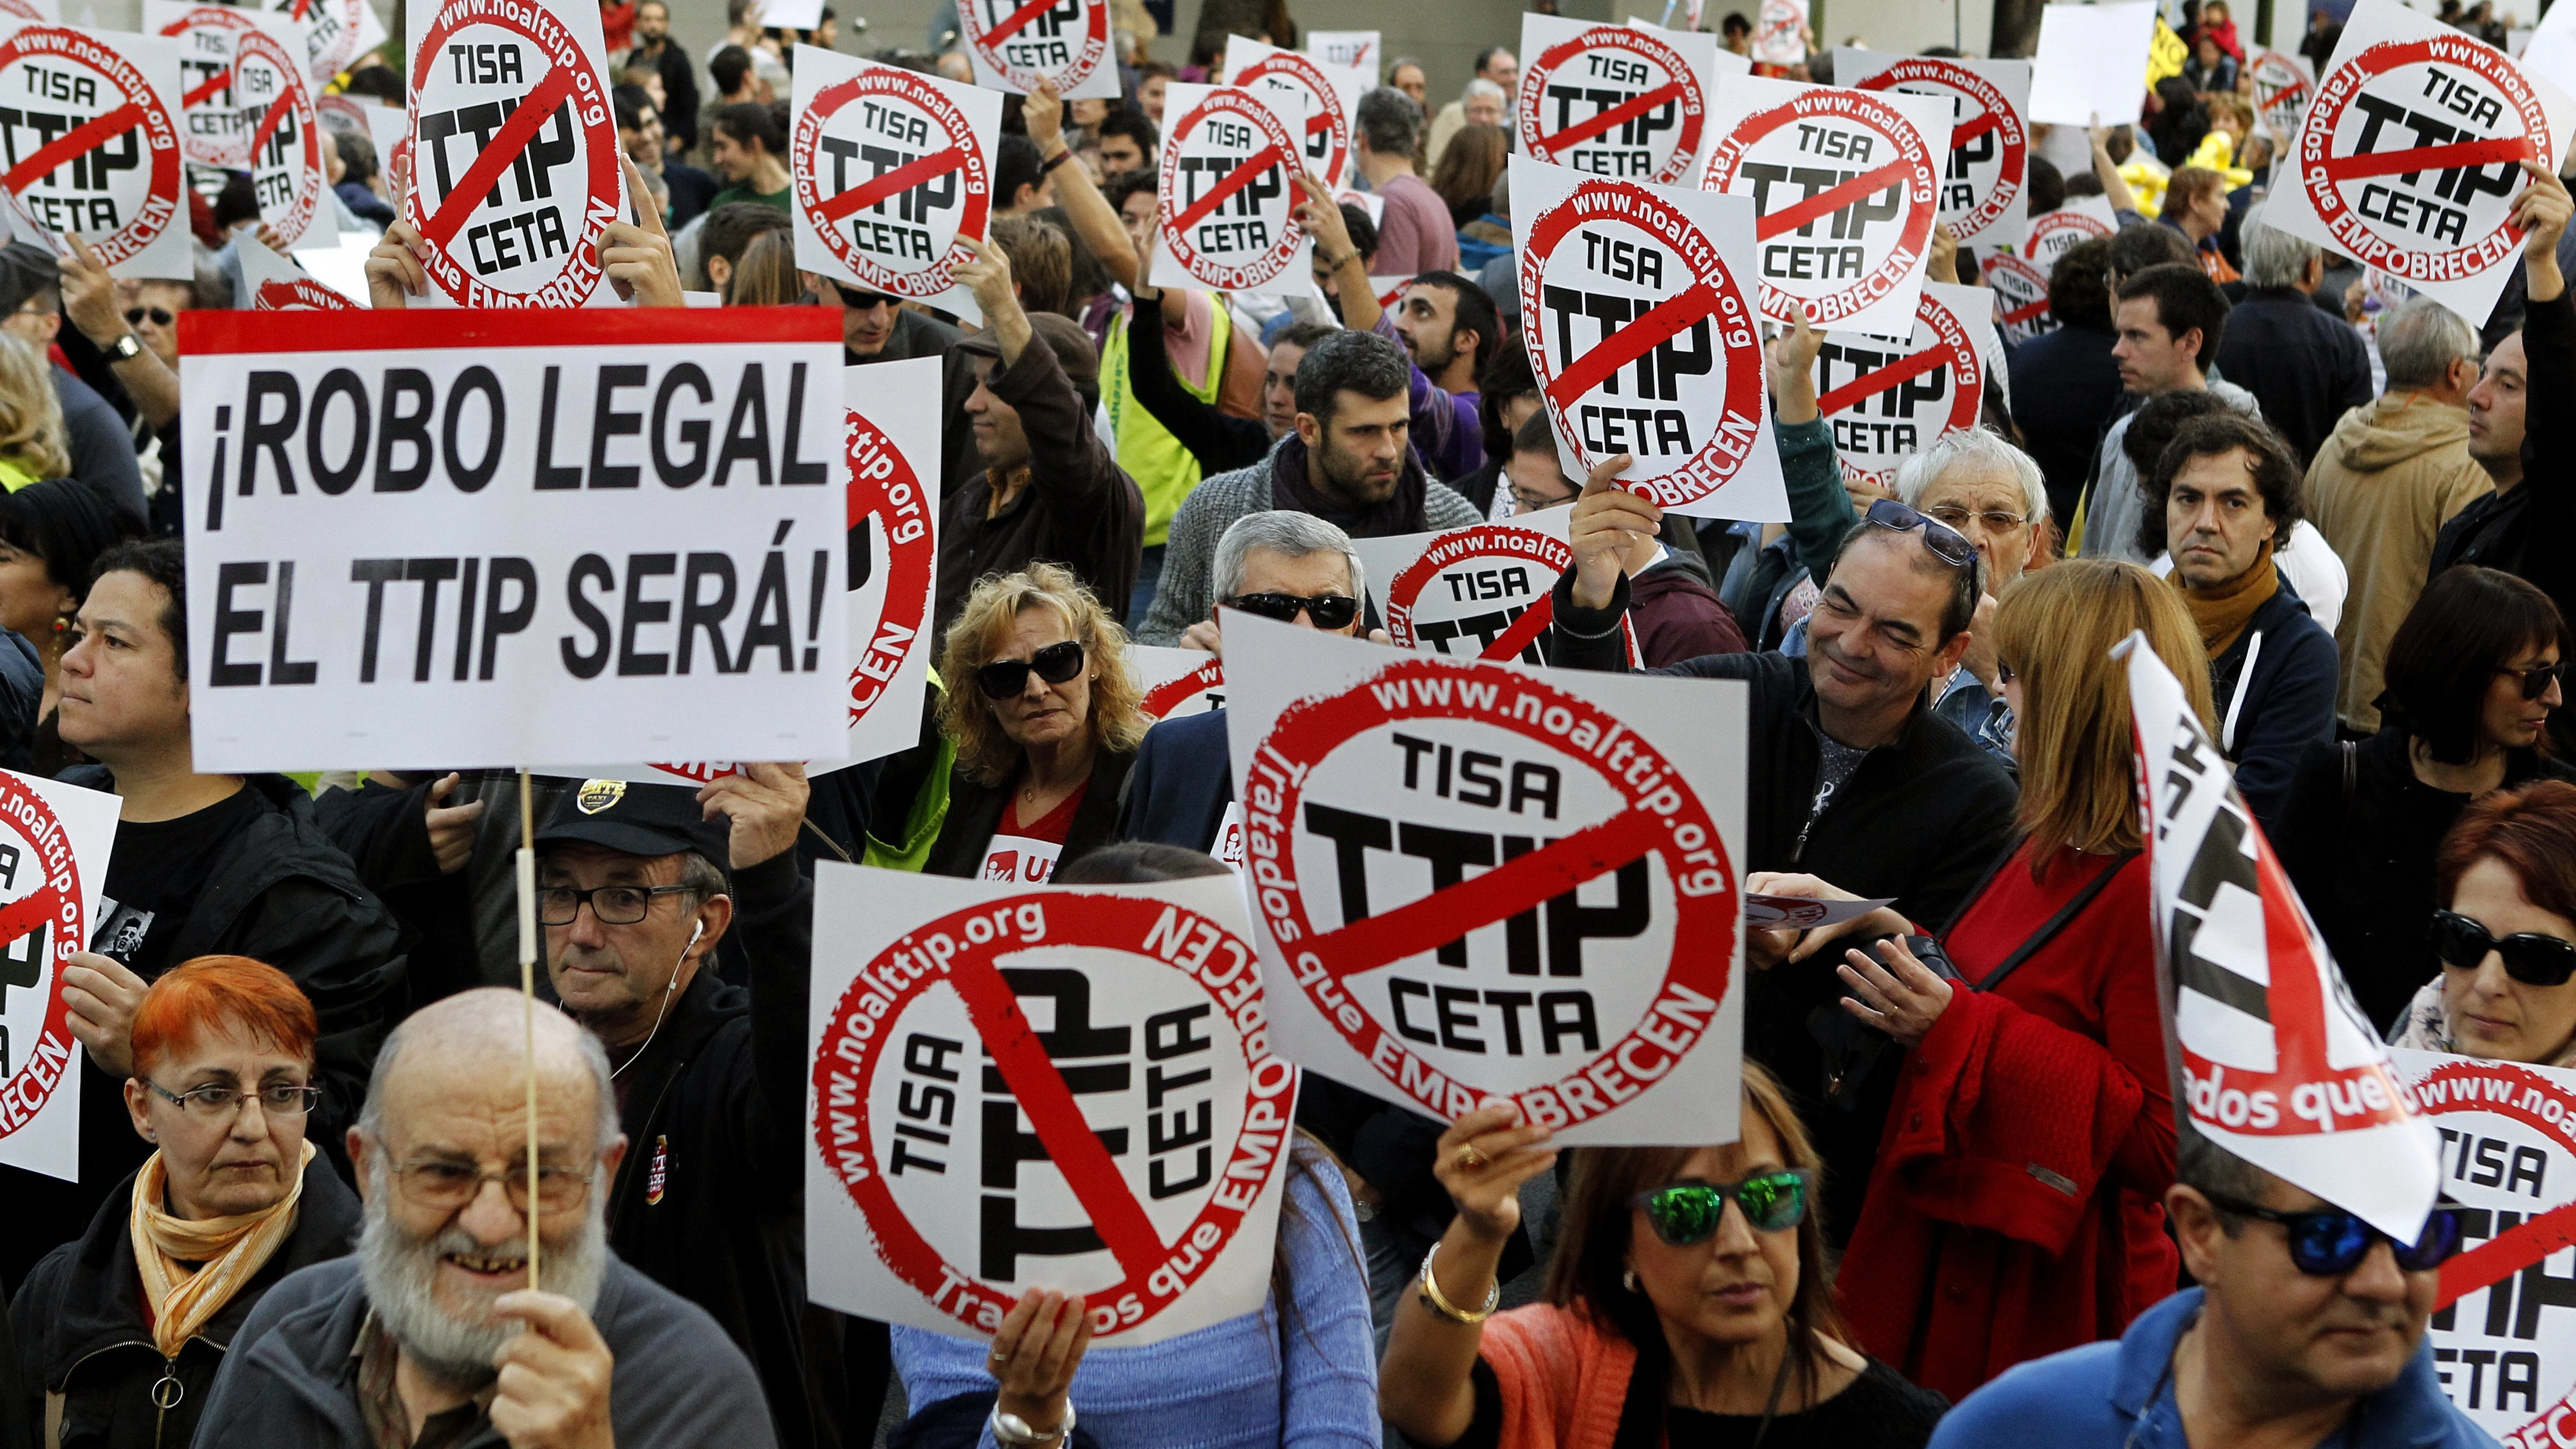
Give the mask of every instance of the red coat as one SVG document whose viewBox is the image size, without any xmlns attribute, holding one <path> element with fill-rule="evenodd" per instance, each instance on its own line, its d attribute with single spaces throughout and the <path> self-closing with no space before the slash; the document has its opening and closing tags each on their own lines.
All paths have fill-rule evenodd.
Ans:
<svg viewBox="0 0 2576 1449">
<path fill-rule="evenodd" d="M 2174 1178 L 2175 1137 L 2156 985 L 2146 858 L 2138 857 L 2074 919 L 1989 994 L 1962 988 L 1906 1063 L 1858 1223 L 1838 1275 L 1843 1309 L 1862 1345 L 1915 1382 L 1958 1400 L 2014 1364 L 2122 1333 L 2132 1318 L 2176 1288 L 2178 1255 L 2163 1231 L 2162 1193 Z M 2035 884 L 2025 854 L 2017 852 L 1976 900 L 1944 942 L 1961 974 L 1973 982 L 1987 975 L 2105 866 L 2102 859 L 2063 852 Z"/>
</svg>

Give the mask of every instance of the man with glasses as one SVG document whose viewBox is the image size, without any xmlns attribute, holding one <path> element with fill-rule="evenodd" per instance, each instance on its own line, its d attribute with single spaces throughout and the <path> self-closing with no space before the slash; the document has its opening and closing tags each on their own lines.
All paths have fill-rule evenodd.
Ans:
<svg viewBox="0 0 2576 1449">
<path fill-rule="evenodd" d="M 1991 635 L 1999 595 L 2023 575 L 2048 526 L 2046 482 L 2037 461 L 1998 435 L 1981 427 L 1949 433 L 1900 464 L 1895 486 L 1899 500 L 1966 537 L 1978 550 L 1984 587 L 1972 619 L 1970 646 L 1951 676 L 1935 687 L 1934 708 L 2001 760 L 2012 760 L 2012 714 L 2005 702 Z"/>
<path fill-rule="evenodd" d="M 1644 535 L 1631 542 L 1621 560 L 1631 587 L 1630 620 L 1635 626 L 1641 658 L 1650 666 L 1672 665 L 1700 656 L 1741 653 L 1749 648 L 1740 629 L 1715 592 L 1705 561 L 1695 554 L 1673 549 L 1658 536 Z M 1526 418 L 1513 437 L 1513 454 L 1505 469 L 1516 517 L 1572 504 L 1579 495 L 1563 472 L 1552 422 L 1543 407 Z"/>
<path fill-rule="evenodd" d="M 2177 1182 L 2165 1192 L 2164 1206 L 2195 1286 L 2177 1293 L 2138 1317 L 2118 1341 L 2092 1344 L 2017 1367 L 1959 1403 L 1933 1432 L 1932 1449 L 2039 1443 L 2073 1449 L 2200 1445 L 2335 1445 L 2339 1449 L 2463 1449 L 2494 1444 L 2449 1398 L 2424 1330 L 2439 1293 L 2440 1267 L 2462 1243 L 2459 1209 L 2436 1206 L 2416 1242 L 2397 1244 L 2360 1219 L 2229 1154 L 2180 1120 Z"/>
<path fill-rule="evenodd" d="M 903 307 L 899 298 L 805 272 L 804 277 L 820 305 L 841 312 L 846 365 L 945 355 L 965 335 L 957 328 L 921 312 Z"/>
<path fill-rule="evenodd" d="M 561 1449 L 614 1442 L 626 1449 L 687 1449 L 715 1443 L 765 1449 L 776 1444 L 753 1369 L 706 1311 L 658 1285 L 608 1247 L 609 1183 L 645 1147 L 620 1134 L 610 1069 L 596 1038 L 551 1012 L 535 1021 L 537 1176 L 529 1183 L 525 1022 L 518 992 L 488 987 L 454 996 L 414 1014 L 386 1043 L 349 1146 L 366 1204 L 358 1252 L 298 1270 L 273 1286 L 233 1340 L 200 1420 L 196 1443 L 339 1449 L 494 1443 Z M 529 1289 L 529 1232 L 543 1244 L 536 1287 Z"/>
</svg>

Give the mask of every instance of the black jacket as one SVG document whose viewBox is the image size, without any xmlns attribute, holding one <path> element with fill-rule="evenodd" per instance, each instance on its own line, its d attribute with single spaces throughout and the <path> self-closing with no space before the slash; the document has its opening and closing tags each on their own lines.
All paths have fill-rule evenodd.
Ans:
<svg viewBox="0 0 2576 1449">
<path fill-rule="evenodd" d="M 427 797 L 435 776 L 403 789 L 367 781 L 356 790 L 332 789 L 314 798 L 315 820 L 352 862 L 361 877 L 411 933 L 405 1013 L 481 983 L 467 873 L 441 874 L 426 826 Z M 472 803 L 472 787 L 462 782 L 444 803 L 454 807 Z"/>
<path fill-rule="evenodd" d="M 2355 327 L 2321 311 L 2306 293 L 2286 287 L 2252 289 L 2227 315 L 2217 360 L 2227 379 L 2255 394 L 2263 416 L 2292 446 L 2303 469 L 2349 409 L 2368 403 L 2373 395 L 2368 352 Z"/>
<path fill-rule="evenodd" d="M 923 865 L 924 873 L 975 879 L 1012 794 L 1009 780 L 995 786 L 979 782 L 961 765 L 952 771 L 949 805 L 942 828 Z M 1103 750 L 1096 754 L 1086 792 L 1073 817 L 1056 865 L 1059 870 L 1093 849 L 1120 841 L 1121 804 L 1128 775 L 1138 756 Z"/>
<path fill-rule="evenodd" d="M 2091 472 L 2104 427 L 2119 405 L 2123 390 L 2113 349 L 2119 339 L 2108 326 L 2069 325 L 2023 342 L 2011 352 L 2009 370 L 2014 416 L 2022 428 L 2030 454 L 2042 469 L 2052 515 L 2061 529 L 2071 526 L 2077 504 Z"/>
<path fill-rule="evenodd" d="M 1162 721 L 1147 732 L 1124 782 L 1118 838 L 1124 841 L 1149 841 L 1208 853 L 1233 799 L 1226 711 L 1219 709 Z"/>
<path fill-rule="evenodd" d="M 172 1360 L 162 1358 L 142 1309 L 140 1278 L 129 1226 L 133 1174 L 127 1176 L 101 1205 L 83 1237 L 60 1245 L 39 1264 L 9 1309 L 29 1372 L 45 1393 L 64 1395 L 60 1449 L 186 1449 L 214 1378 L 237 1331 L 267 1290 L 289 1272 L 348 1253 L 356 1243 L 362 1220 L 361 1203 L 319 1154 L 305 1168 L 294 1228 L 270 1259 Z M 153 1388 L 167 1370 L 184 1388 L 178 1401 L 165 1414 L 154 1406 Z"/>
<path fill-rule="evenodd" d="M 2278 822 L 2301 757 L 2312 743 L 2333 739 L 2339 658 L 2333 636 L 2317 623 L 2284 578 L 2275 594 L 2256 609 L 2243 632 L 2211 663 L 2214 704 L 2219 717 L 2222 752 L 2234 765 L 2235 786 L 2266 830 Z"/>
</svg>

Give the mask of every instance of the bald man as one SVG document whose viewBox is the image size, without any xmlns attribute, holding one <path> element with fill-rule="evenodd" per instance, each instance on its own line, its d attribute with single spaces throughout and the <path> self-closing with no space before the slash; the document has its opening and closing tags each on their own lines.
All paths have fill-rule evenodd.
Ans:
<svg viewBox="0 0 2576 1449">
<path fill-rule="evenodd" d="M 450 997 L 415 1014 L 394 1032 L 378 1057 L 364 1110 L 347 1141 L 366 1207 L 358 1254 L 301 1270 L 278 1282 L 237 1334 L 199 1428 L 199 1442 L 374 1449 L 385 1444 L 511 1445 L 513 1449 L 672 1449 L 716 1443 L 774 1449 L 768 1416 L 753 1368 L 708 1314 L 621 1262 L 606 1245 L 606 1189 L 625 1153 L 606 1056 L 596 1036 L 550 1008 L 536 1014 L 538 1184 L 527 1187 L 525 1015 L 518 994 L 491 987 Z M 531 1198 L 541 1251 L 538 1289 L 528 1287 Z"/>
</svg>

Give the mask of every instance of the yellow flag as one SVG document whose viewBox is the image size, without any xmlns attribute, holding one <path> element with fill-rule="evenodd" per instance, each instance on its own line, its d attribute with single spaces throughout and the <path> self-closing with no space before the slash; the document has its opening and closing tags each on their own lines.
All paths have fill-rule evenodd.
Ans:
<svg viewBox="0 0 2576 1449">
<path fill-rule="evenodd" d="M 2178 34 L 2160 17 L 2156 20 L 2145 84 L 2151 91 L 2162 79 L 2180 75 L 2190 51 Z"/>
</svg>

